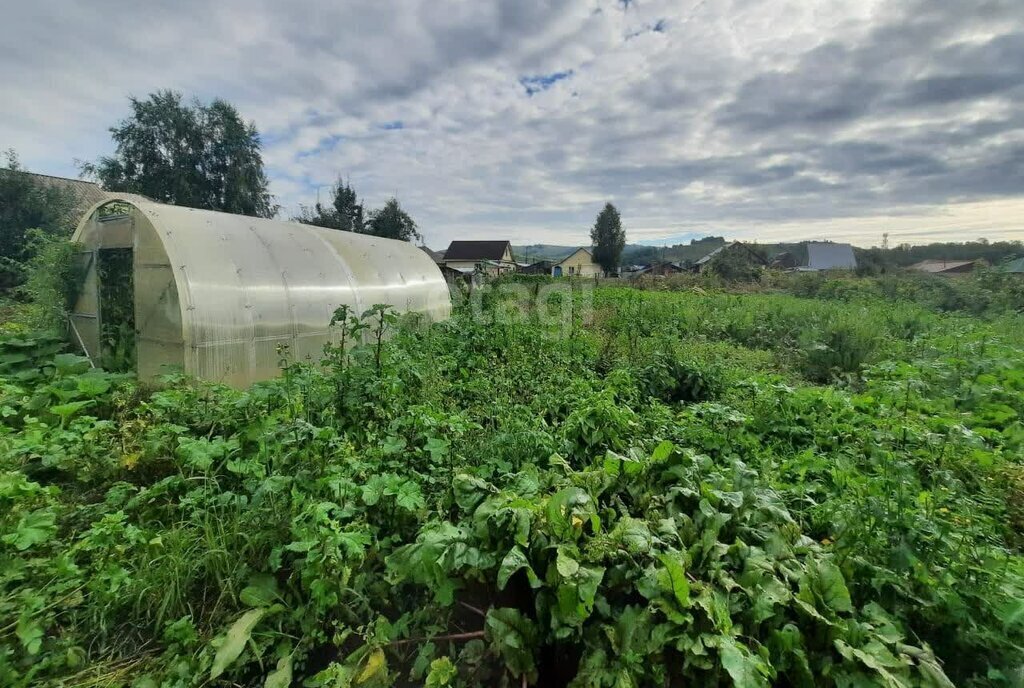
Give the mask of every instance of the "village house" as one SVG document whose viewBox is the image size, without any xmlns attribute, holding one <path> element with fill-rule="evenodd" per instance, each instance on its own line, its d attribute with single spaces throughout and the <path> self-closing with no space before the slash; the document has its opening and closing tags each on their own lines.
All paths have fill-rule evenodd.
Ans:
<svg viewBox="0 0 1024 688">
<path fill-rule="evenodd" d="M 637 270 L 631 271 L 630 276 L 658 276 L 663 277 L 683 273 L 685 269 L 682 264 L 676 262 L 661 261 L 642 266 Z"/>
<path fill-rule="evenodd" d="M 491 276 L 495 276 L 515 271 L 518 267 L 513 256 L 511 243 L 506 240 L 493 240 L 473 241 L 458 240 L 450 243 L 440 263 L 447 267 L 465 273 L 481 272 Z"/>
<path fill-rule="evenodd" d="M 939 260 L 924 260 L 910 266 L 908 269 L 937 275 L 950 276 L 968 274 L 972 272 L 977 268 L 983 266 L 983 262 L 979 260 L 959 260 L 955 261 Z"/>
<path fill-rule="evenodd" d="M 567 276 L 586 277 L 602 276 L 604 272 L 600 265 L 594 262 L 592 252 L 586 248 L 579 248 L 560 261 L 552 263 L 550 274 L 555 277 Z"/>
<path fill-rule="evenodd" d="M 521 266 L 519 270 L 522 274 L 545 275 L 551 275 L 551 273 L 554 262 L 550 260 L 540 260 L 525 266 Z"/>
<path fill-rule="evenodd" d="M 806 247 L 808 259 L 806 265 L 797 266 L 796 271 L 854 270 L 858 267 L 853 248 L 850 244 L 825 242 L 807 242 Z"/>
</svg>

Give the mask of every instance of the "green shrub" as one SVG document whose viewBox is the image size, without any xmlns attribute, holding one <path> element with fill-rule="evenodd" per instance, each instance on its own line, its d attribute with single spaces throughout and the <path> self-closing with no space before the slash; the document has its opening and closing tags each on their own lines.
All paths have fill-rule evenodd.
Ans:
<svg viewBox="0 0 1024 688">
<path fill-rule="evenodd" d="M 637 381 L 643 393 L 667 403 L 687 403 L 713 400 L 721 395 L 725 387 L 721 370 L 716 362 L 688 357 L 679 352 L 669 352 L 659 351 L 637 371 Z"/>
<path fill-rule="evenodd" d="M 815 327 L 809 327 L 801 337 L 802 372 L 810 380 L 821 383 L 828 382 L 843 374 L 857 374 L 879 348 L 881 336 L 876 324 L 863 312 L 831 317 Z"/>
<path fill-rule="evenodd" d="M 31 257 L 27 264 L 27 279 L 22 290 L 29 304 L 26 320 L 33 329 L 65 332 L 67 315 L 77 297 L 82 276 L 75 258 L 76 246 L 64 239 L 42 231 L 35 230 L 29 233 Z"/>
</svg>

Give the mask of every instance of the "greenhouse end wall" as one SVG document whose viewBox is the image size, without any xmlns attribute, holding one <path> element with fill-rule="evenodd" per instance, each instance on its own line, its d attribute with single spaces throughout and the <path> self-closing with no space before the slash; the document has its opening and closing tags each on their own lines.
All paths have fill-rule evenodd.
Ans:
<svg viewBox="0 0 1024 688">
<path fill-rule="evenodd" d="M 96 267 L 104 249 L 133 248 L 136 367 L 141 378 L 148 379 L 174 368 L 194 376 L 239 387 L 279 375 L 280 346 L 285 345 L 292 360 L 319 360 L 324 346 L 338 335 L 328 327 L 335 309 L 346 304 L 359 314 L 378 303 L 392 305 L 398 313 L 421 312 L 429 322 L 448 318 L 451 306 L 447 285 L 436 264 L 422 251 L 410 243 L 294 223 L 171 206 L 130 199 L 110 199 L 88 211 L 75 234 L 83 276 L 81 295 L 71 315 L 72 334 L 97 365 L 101 365 L 105 349 L 101 275 Z"/>
</svg>

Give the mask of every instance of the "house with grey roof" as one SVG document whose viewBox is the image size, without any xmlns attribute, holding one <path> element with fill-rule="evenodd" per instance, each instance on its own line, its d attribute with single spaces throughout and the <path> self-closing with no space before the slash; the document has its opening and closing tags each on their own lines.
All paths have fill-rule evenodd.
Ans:
<svg viewBox="0 0 1024 688">
<path fill-rule="evenodd" d="M 515 262 L 510 241 L 505 240 L 457 240 L 451 242 L 444 253 L 443 264 L 452 269 L 468 273 L 480 271 L 493 276 L 517 270 L 518 266 Z"/>
<path fill-rule="evenodd" d="M 844 243 L 820 242 L 807 242 L 806 246 L 808 259 L 806 264 L 795 269 L 799 271 L 856 270 L 857 264 L 852 245 Z"/>
<path fill-rule="evenodd" d="M 1002 264 L 998 268 L 1001 272 L 1024 275 L 1024 257 L 1020 257 Z"/>
<path fill-rule="evenodd" d="M 956 260 L 952 261 L 931 259 L 933 260 L 923 260 L 908 267 L 908 269 L 916 271 L 945 276 L 967 274 L 984 265 L 984 262 L 980 260 Z"/>
</svg>

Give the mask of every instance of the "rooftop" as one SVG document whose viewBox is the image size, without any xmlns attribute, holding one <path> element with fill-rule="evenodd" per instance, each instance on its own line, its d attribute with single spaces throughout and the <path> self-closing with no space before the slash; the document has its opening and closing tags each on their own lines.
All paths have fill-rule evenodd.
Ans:
<svg viewBox="0 0 1024 688">
<path fill-rule="evenodd" d="M 959 260 L 955 261 L 939 260 L 925 260 L 910 266 L 910 269 L 931 273 L 938 273 L 956 270 L 967 267 L 972 266 L 977 262 L 974 260 Z"/>
<path fill-rule="evenodd" d="M 501 260 L 507 248 L 511 252 L 511 243 L 506 240 L 485 240 L 483 241 L 452 241 L 444 254 L 444 260 Z"/>
<path fill-rule="evenodd" d="M 76 205 L 78 211 L 83 212 L 96 203 L 106 200 L 109 196 L 97 183 L 79 179 L 75 179 L 21 171 L 20 173 L 30 176 L 36 183 L 48 188 L 59 188 L 70 192 L 76 195 L 78 201 Z"/>
<path fill-rule="evenodd" d="M 812 270 L 843 269 L 855 269 L 857 265 L 852 245 L 843 243 L 829 243 L 807 242 L 808 268 Z"/>
</svg>

